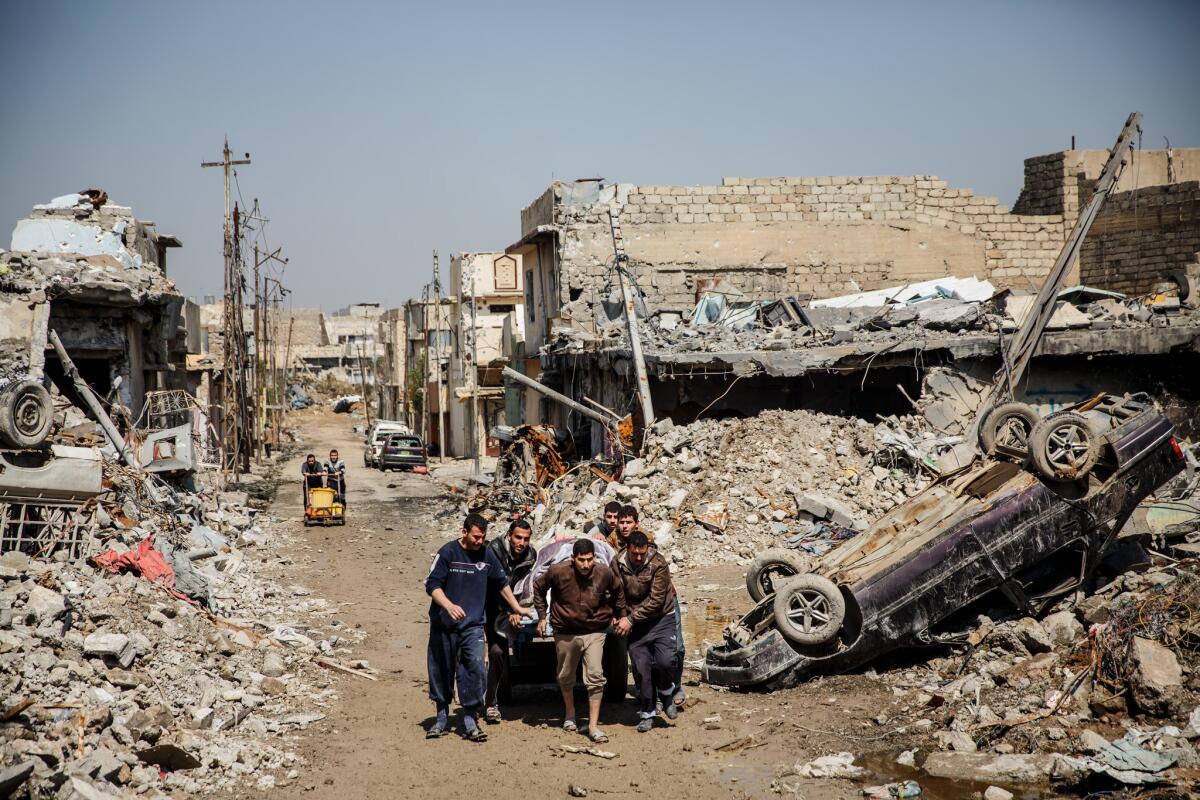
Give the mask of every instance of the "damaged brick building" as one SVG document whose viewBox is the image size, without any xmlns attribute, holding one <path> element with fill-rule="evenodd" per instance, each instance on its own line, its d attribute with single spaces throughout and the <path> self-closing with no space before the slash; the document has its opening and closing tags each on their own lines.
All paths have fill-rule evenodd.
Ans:
<svg viewBox="0 0 1200 800">
<path fill-rule="evenodd" d="M 543 349 L 543 381 L 578 400 L 587 396 L 623 414 L 632 409 L 635 384 L 629 344 L 620 333 L 621 296 L 612 272 L 614 245 L 609 211 L 619 220 L 628 267 L 645 299 L 646 359 L 656 414 L 687 421 L 704 408 L 710 414 L 743 414 L 773 407 L 805 407 L 870 415 L 912 408 L 930 366 L 951 366 L 963 382 L 990 377 L 998 366 L 999 334 L 1014 324 L 1021 295 L 1037 291 L 1089 199 L 1109 152 L 1074 149 L 1026 160 L 1024 188 L 1012 209 L 931 176 L 728 178 L 716 186 L 643 186 L 591 180 L 554 184 L 521 213 L 522 238 L 507 250 L 524 258 L 527 347 Z M 1026 398 L 1051 407 L 1078 399 L 1094 389 L 1099 374 L 1120 384 L 1112 390 L 1158 387 L 1179 373 L 1179 358 L 1195 364 L 1200 343 L 1200 319 L 1187 308 L 1194 302 L 1200 234 L 1195 214 L 1200 184 L 1200 149 L 1137 150 L 1086 239 L 1080 258 L 1065 284 L 1141 296 L 1167 281 L 1178 287 L 1180 308 L 1100 309 L 1101 294 L 1077 295 L 1042 343 L 1038 360 L 1054 369 L 1034 369 Z M 743 303 L 795 298 L 800 306 L 824 298 L 946 278 L 979 278 L 1002 294 L 969 324 L 868 325 L 863 311 L 824 309 L 811 334 L 756 336 L 715 325 L 674 331 L 710 289 Z M 556 404 L 544 403 L 542 416 L 601 448 L 599 428 Z M 1173 388 L 1192 398 L 1196 387 L 1186 380 Z"/>
</svg>

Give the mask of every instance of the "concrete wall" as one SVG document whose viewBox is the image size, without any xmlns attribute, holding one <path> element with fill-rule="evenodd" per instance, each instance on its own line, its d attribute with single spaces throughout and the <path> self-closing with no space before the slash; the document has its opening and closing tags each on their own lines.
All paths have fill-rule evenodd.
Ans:
<svg viewBox="0 0 1200 800">
<path fill-rule="evenodd" d="M 1080 273 L 1081 283 L 1136 295 L 1146 293 L 1173 272 L 1197 274 L 1200 257 L 1200 182 L 1194 181 L 1146 188 L 1112 195 L 1104 206 L 1082 248 Z"/>
</svg>

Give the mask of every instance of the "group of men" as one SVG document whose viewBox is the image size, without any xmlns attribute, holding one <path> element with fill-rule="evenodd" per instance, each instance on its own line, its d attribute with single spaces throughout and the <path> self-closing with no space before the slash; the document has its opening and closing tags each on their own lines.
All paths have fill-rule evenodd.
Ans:
<svg viewBox="0 0 1200 800">
<path fill-rule="evenodd" d="M 683 647 L 679 604 L 666 559 L 653 546 L 652 537 L 638 529 L 638 510 L 613 502 L 605 506 L 603 518 L 591 525 L 583 538 L 554 540 L 539 553 L 531 546 L 532 528 L 526 519 L 512 521 L 506 535 L 486 542 L 488 521 L 476 514 L 467 515 L 458 539 L 440 547 L 424 586 L 431 598 L 428 661 L 430 692 L 437 714 L 426 735 L 431 739 L 448 733 L 449 709 L 456 683 L 463 712 L 463 736 L 472 741 L 486 741 L 487 735 L 480 725 L 481 715 L 489 724 L 502 721 L 497 695 L 508 665 L 510 640 L 497 630 L 505 620 L 513 631 L 536 612 L 538 635 L 554 635 L 557 680 L 564 704 L 563 730 L 580 731 L 575 708 L 575 675 L 580 666 L 588 700 L 587 735 L 596 743 L 609 741 L 598 722 L 606 683 L 603 652 L 607 641 L 631 661 L 638 707 L 638 732 L 651 731 L 659 709 L 670 719 L 676 719 L 685 700 L 681 686 Z M 522 606 L 513 590 L 517 585 L 532 589 L 533 609 Z"/>
<path fill-rule="evenodd" d="M 334 490 L 336 501 L 345 506 L 345 462 L 340 459 L 337 449 L 331 449 L 329 453 L 329 459 L 323 463 L 318 462 L 315 454 L 309 453 L 301 467 L 301 471 L 305 484 L 305 496 L 304 501 L 307 506 L 307 490 L 313 488 L 329 488 Z"/>
</svg>

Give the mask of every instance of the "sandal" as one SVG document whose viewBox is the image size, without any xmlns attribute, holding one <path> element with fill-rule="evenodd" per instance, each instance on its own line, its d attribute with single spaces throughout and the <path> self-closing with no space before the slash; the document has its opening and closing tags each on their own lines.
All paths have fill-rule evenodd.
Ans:
<svg viewBox="0 0 1200 800">
<path fill-rule="evenodd" d="M 482 729 L 477 727 L 467 730 L 464 734 L 464 736 L 468 741 L 480 743 L 488 741 L 488 734 Z"/>
<path fill-rule="evenodd" d="M 572 718 L 566 718 L 562 724 L 562 729 L 567 732 L 578 732 L 578 727 L 576 721 Z"/>
<path fill-rule="evenodd" d="M 597 728 L 590 729 L 589 736 L 590 740 L 595 743 L 606 743 L 610 740 L 607 735 Z"/>
</svg>

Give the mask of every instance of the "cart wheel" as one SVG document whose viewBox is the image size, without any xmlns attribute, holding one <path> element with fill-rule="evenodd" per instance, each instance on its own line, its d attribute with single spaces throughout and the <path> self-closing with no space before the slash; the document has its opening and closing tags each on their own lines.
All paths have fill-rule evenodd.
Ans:
<svg viewBox="0 0 1200 800">
<path fill-rule="evenodd" d="M 779 590 L 783 579 L 806 572 L 811 568 L 812 560 L 794 551 L 780 548 L 773 548 L 765 551 L 754 558 L 746 575 L 747 590 L 756 603 Z"/>
<path fill-rule="evenodd" d="M 1029 436 L 1035 425 L 1040 421 L 1040 417 L 1032 407 L 1024 403 L 1016 402 L 1009 402 L 997 406 L 987 413 L 980 427 L 980 441 L 985 452 L 992 455 L 998 446 L 1028 454 L 1029 449 Z"/>
<path fill-rule="evenodd" d="M 819 575 L 808 573 L 789 578 L 776 592 L 773 607 L 776 626 L 785 638 L 795 643 L 805 645 L 817 645 L 829 642 L 837 636 L 845 615 L 845 601 L 837 587 L 831 580 Z"/>
<path fill-rule="evenodd" d="M 1038 423 L 1031 432 L 1029 441 L 1032 460 L 1037 471 L 1044 479 L 1065 481 L 1083 478 L 1089 473 L 1098 458 L 1100 446 L 1098 438 L 1087 419 L 1081 414 L 1067 411 L 1054 414 Z"/>
</svg>

